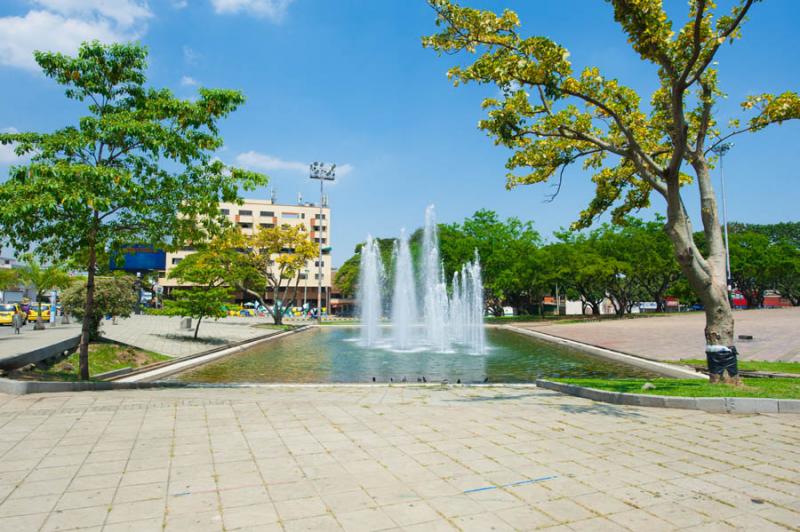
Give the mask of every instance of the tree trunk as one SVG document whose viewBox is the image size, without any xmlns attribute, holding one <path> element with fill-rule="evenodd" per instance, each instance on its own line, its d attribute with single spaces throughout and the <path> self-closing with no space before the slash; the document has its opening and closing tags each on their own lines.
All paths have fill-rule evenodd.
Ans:
<svg viewBox="0 0 800 532">
<path fill-rule="evenodd" d="M 199 330 L 199 327 L 202 320 L 202 316 L 200 316 L 197 321 L 197 326 L 196 324 L 194 335 L 194 339 L 197 339 Z"/>
<path fill-rule="evenodd" d="M 694 164 L 701 195 L 701 214 L 709 252 L 705 259 L 695 245 L 691 225 L 682 203 L 676 177 L 676 185 L 670 186 L 668 201 L 668 219 L 665 229 L 673 245 L 679 265 L 690 285 L 699 297 L 704 307 L 706 316 L 705 337 L 707 346 L 734 346 L 734 321 L 728 295 L 724 248 L 721 229 L 717 213 L 716 201 L 713 194 L 707 169 L 702 163 Z"/>
<path fill-rule="evenodd" d="M 88 350 L 91 337 L 93 333 L 94 313 L 95 270 L 96 268 L 96 247 L 98 215 L 95 210 L 94 217 L 94 223 L 88 235 L 88 252 L 86 298 L 82 323 L 82 330 L 79 349 L 79 358 L 80 380 L 89 380 Z"/>
</svg>

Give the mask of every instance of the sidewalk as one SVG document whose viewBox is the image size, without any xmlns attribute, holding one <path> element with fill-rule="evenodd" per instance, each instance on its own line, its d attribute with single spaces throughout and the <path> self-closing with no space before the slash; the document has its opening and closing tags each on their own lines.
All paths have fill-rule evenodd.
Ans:
<svg viewBox="0 0 800 532">
<path fill-rule="evenodd" d="M 0 327 L 0 359 L 25 353 L 63 341 L 80 334 L 82 324 L 74 322 L 68 325 L 59 325 L 51 328 L 48 323 L 45 330 L 33 330 L 34 323 L 30 322 L 22 329 L 19 335 L 14 334 L 14 327 Z"/>
<path fill-rule="evenodd" d="M 194 339 L 194 328 L 187 330 L 180 330 L 180 318 L 175 317 L 144 315 L 135 315 L 128 318 L 120 318 L 115 326 L 110 320 L 103 321 L 101 330 L 105 338 L 146 350 L 169 356 L 178 357 L 194 354 L 235 342 L 246 340 L 274 332 L 268 328 L 253 327 L 256 325 L 273 323 L 271 319 L 261 318 L 247 318 L 231 317 L 218 320 L 203 320 L 200 326 L 198 338 Z M 193 319 L 193 327 L 197 324 Z"/>
<path fill-rule="evenodd" d="M 695 312 L 656 317 L 561 324 L 556 322 L 544 323 L 513 323 L 513 325 L 576 341 L 659 360 L 675 360 L 685 358 L 704 358 L 705 341 L 704 337 L 705 313 Z M 800 307 L 792 308 L 748 310 L 734 312 L 736 335 L 753 335 L 753 341 L 736 340 L 741 360 L 800 361 L 800 336 L 797 331 L 800 326 Z"/>
<path fill-rule="evenodd" d="M 310 386 L 225 389 L 173 389 L 0 396 L 0 530 L 27 532 L 75 529 L 110 532 L 257 531 L 507 531 L 546 528 L 555 531 L 796 530 L 800 520 L 800 453 L 800 415 L 713 415 L 705 412 L 614 406 L 534 388 L 421 388 L 410 386 L 319 387 Z"/>
</svg>

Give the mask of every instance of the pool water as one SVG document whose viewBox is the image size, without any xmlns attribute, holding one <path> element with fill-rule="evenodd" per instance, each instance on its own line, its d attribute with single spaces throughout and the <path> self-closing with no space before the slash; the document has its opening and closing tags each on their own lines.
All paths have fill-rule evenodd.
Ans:
<svg viewBox="0 0 800 532">
<path fill-rule="evenodd" d="M 457 350 L 445 353 L 426 351 L 397 352 L 379 348 L 366 348 L 358 345 L 358 328 L 322 327 L 266 342 L 250 349 L 173 376 L 169 380 L 198 383 L 349 383 L 372 382 L 416 382 L 424 378 L 427 382 L 437 382 L 447 378 L 449 382 L 476 383 L 520 383 L 533 382 L 537 378 L 570 377 L 610 378 L 615 377 L 648 378 L 656 375 L 639 368 L 597 358 L 576 350 L 542 341 L 510 331 L 494 329 L 487 330 L 488 351 L 485 355 L 477 355 Z"/>
</svg>

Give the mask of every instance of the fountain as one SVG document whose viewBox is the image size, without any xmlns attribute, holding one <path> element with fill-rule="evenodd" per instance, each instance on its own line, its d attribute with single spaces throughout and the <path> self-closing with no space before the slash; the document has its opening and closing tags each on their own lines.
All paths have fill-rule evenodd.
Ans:
<svg viewBox="0 0 800 532">
<path fill-rule="evenodd" d="M 378 244 L 369 234 L 361 251 L 360 274 L 357 297 L 360 305 L 361 332 L 360 336 L 361 344 L 366 347 L 370 347 L 376 344 L 380 338 L 380 320 L 382 309 L 381 287 L 384 281 L 384 272 Z"/>
<path fill-rule="evenodd" d="M 414 267 L 408 238 L 404 229 L 395 243 L 394 254 L 394 282 L 391 303 L 391 332 L 388 338 L 382 338 L 379 323 L 382 317 L 381 293 L 382 269 L 377 242 L 369 236 L 362 250 L 358 297 L 358 303 L 362 326 L 360 338 L 362 345 L 373 346 L 382 345 L 394 350 L 414 350 L 421 349 L 443 353 L 452 351 L 456 345 L 472 354 L 484 354 L 487 350 L 483 323 L 483 290 L 479 258 L 476 251 L 475 258 L 454 274 L 449 296 L 439 250 L 438 233 L 434 208 L 430 205 L 425 212 L 419 284 L 414 274 Z M 423 306 L 420 313 L 418 309 L 419 300 Z"/>
</svg>

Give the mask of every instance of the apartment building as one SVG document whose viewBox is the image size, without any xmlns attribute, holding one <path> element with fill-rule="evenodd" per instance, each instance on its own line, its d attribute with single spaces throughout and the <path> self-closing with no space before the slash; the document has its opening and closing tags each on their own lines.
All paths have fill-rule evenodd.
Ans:
<svg viewBox="0 0 800 532">
<path fill-rule="evenodd" d="M 324 204 L 320 220 L 320 206 L 310 203 L 300 203 L 292 205 L 275 203 L 271 200 L 245 199 L 243 205 L 220 203 L 221 212 L 227 216 L 231 222 L 239 226 L 245 234 L 251 234 L 261 228 L 270 228 L 282 225 L 303 225 L 315 242 L 320 242 L 323 249 L 322 262 L 322 284 L 323 306 L 327 308 L 332 280 L 332 268 L 330 250 L 330 209 Z M 306 268 L 300 274 L 298 297 L 300 305 L 305 298 L 312 306 L 316 306 L 318 288 L 319 284 L 318 259 L 307 261 Z M 178 284 L 169 277 L 169 271 L 184 258 L 193 252 L 193 248 L 185 248 L 176 252 L 166 253 L 166 276 L 160 282 L 167 292 Z M 247 300 L 252 299 L 239 294 L 236 298 Z M 297 278 L 291 280 L 290 286 L 294 287 Z"/>
</svg>

